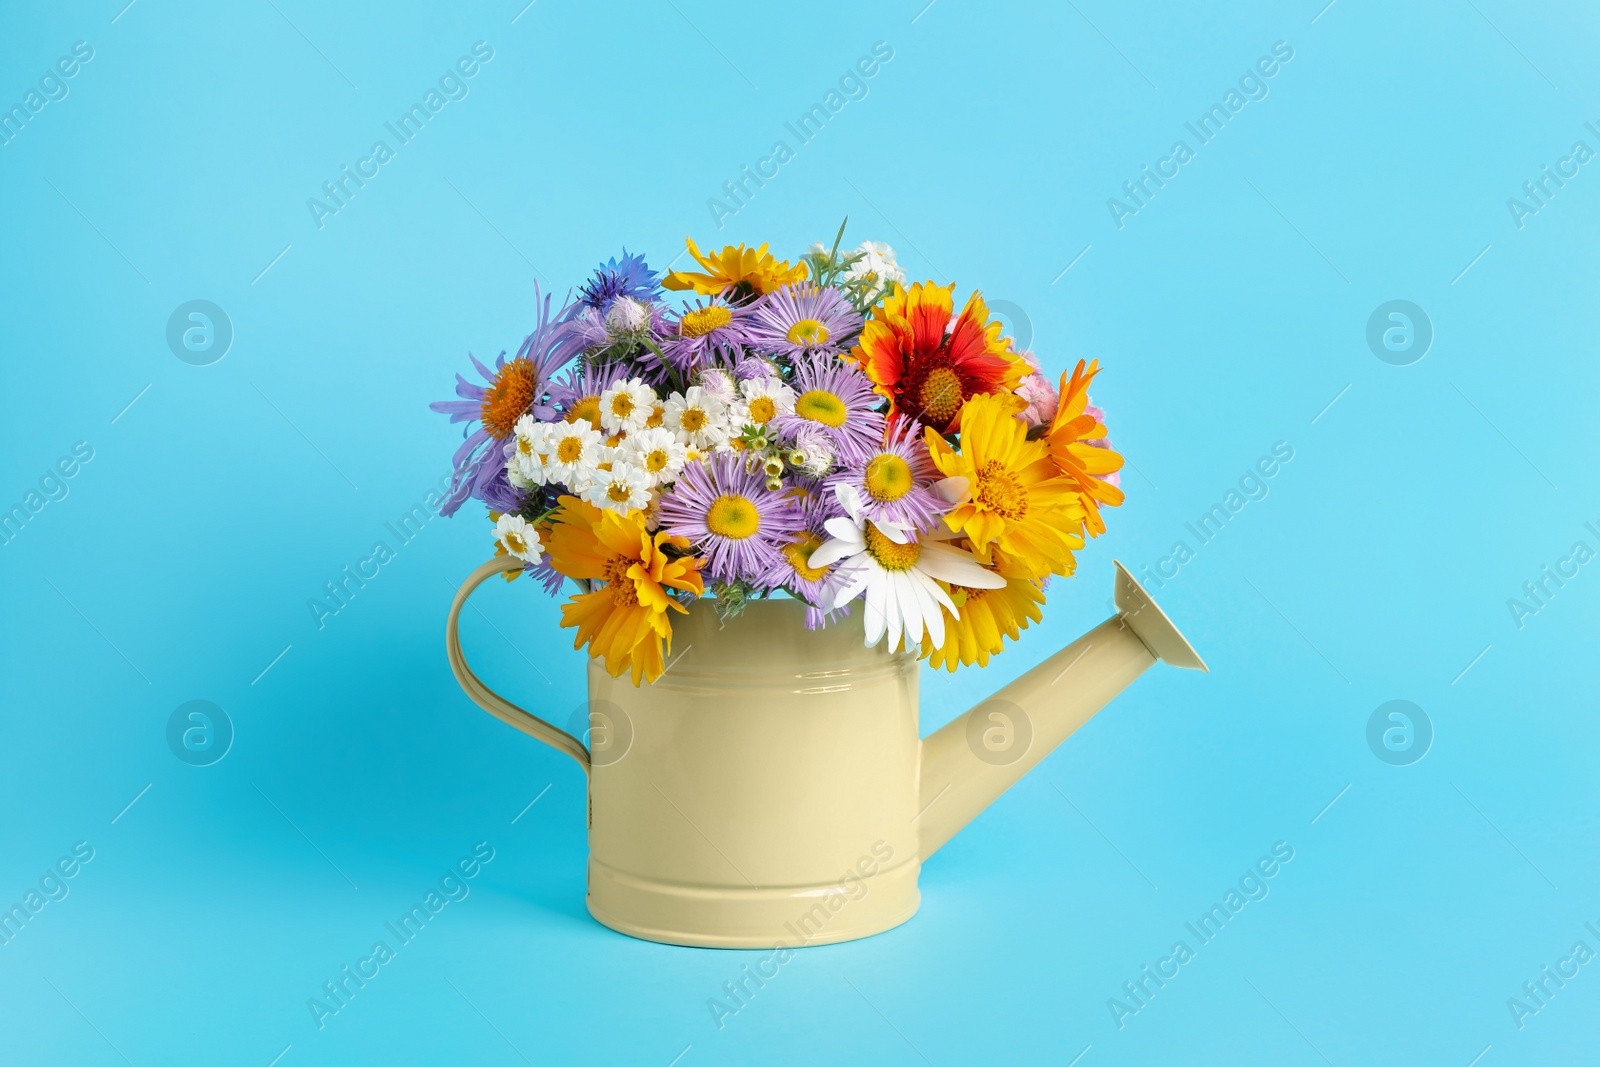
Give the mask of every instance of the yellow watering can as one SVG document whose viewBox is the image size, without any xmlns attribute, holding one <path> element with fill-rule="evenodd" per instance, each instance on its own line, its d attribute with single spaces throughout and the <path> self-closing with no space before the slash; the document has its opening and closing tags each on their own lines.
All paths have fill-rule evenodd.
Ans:
<svg viewBox="0 0 1600 1067">
<path fill-rule="evenodd" d="M 657 682 L 638 688 L 589 661 L 590 745 L 495 694 L 469 669 L 459 645 L 458 613 L 479 583 L 521 562 L 502 556 L 479 567 L 460 588 L 449 611 L 446 638 L 451 669 L 467 695 L 491 714 L 572 757 L 589 775 L 588 911 L 602 924 L 633 937 L 677 945 L 734 948 L 788 948 L 863 938 L 906 922 L 919 908 L 918 874 L 929 856 L 1156 661 L 1206 671 L 1198 654 L 1126 569 L 1116 563 L 1115 615 L 926 739 L 919 736 L 919 664 L 914 655 L 864 647 L 861 612 L 819 631 L 805 630 L 803 603 L 784 599 L 754 601 L 726 625 L 704 599 L 674 621 L 673 658 Z"/>
</svg>

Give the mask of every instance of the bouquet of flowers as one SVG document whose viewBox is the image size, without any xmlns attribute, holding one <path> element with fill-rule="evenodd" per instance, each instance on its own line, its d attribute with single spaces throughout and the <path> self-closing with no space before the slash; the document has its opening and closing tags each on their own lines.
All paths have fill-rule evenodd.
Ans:
<svg viewBox="0 0 1600 1067">
<path fill-rule="evenodd" d="M 457 377 L 457 399 L 430 405 L 466 426 L 444 512 L 451 515 L 470 497 L 487 505 L 499 556 L 508 554 L 553 596 L 576 583 L 560 622 L 613 674 L 654 681 L 670 655 L 671 618 L 708 593 L 725 618 L 753 599 L 785 595 L 806 602 L 808 627 L 821 627 L 861 606 L 867 643 L 916 653 L 937 667 L 982 664 L 1040 616 L 1048 577 L 1074 573 L 1074 551 L 1104 530 L 1100 508 L 1122 502 L 1117 473 L 1122 463 L 1087 392 L 1098 366 L 1081 362 L 1054 387 L 1030 352 L 1017 350 L 975 291 L 956 315 L 953 285 L 906 284 L 891 247 L 871 241 L 841 253 L 842 225 L 831 250 L 818 243 L 793 264 L 742 244 L 704 255 L 691 239 L 686 249 L 702 269 L 659 275 L 628 252 L 601 265 L 558 311 L 543 296 L 536 326 L 510 361 L 503 352 L 492 367 L 470 357 L 483 385 Z M 674 308 L 661 290 L 694 294 Z"/>
</svg>

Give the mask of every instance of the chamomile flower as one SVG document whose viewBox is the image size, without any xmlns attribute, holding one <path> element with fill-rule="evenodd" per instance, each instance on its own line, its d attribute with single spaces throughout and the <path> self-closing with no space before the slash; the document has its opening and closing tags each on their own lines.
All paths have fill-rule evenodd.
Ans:
<svg viewBox="0 0 1600 1067">
<path fill-rule="evenodd" d="M 552 426 L 548 423 L 538 421 L 525 414 L 517 422 L 514 429 L 514 439 L 507 463 L 507 473 L 509 481 L 518 488 L 525 489 L 544 484 L 549 480 L 550 436 Z"/>
<path fill-rule="evenodd" d="M 644 429 L 630 435 L 618 451 L 626 462 L 643 470 L 653 485 L 669 484 L 674 481 L 686 462 L 686 448 L 670 431 L 662 427 Z"/>
<path fill-rule="evenodd" d="M 845 281 L 862 281 L 871 287 L 867 293 L 867 304 L 875 303 L 893 290 L 895 284 L 905 284 L 906 274 L 898 264 L 893 248 L 885 242 L 865 241 L 853 251 L 863 256 L 844 273 Z"/>
<path fill-rule="evenodd" d="M 513 514 L 501 514 L 495 524 L 495 538 L 498 545 L 511 555 L 528 563 L 538 563 L 542 556 L 542 548 L 537 529 L 521 516 Z"/>
<path fill-rule="evenodd" d="M 640 468 L 614 456 L 604 469 L 598 469 L 581 495 L 584 500 L 597 507 L 611 509 L 623 514 L 649 506 L 651 478 Z"/>
<path fill-rule="evenodd" d="M 764 427 L 776 416 L 794 411 L 795 391 L 776 377 L 746 379 L 739 383 L 740 395 L 731 408 L 730 422 L 734 430 L 741 431 L 746 426 Z"/>
<path fill-rule="evenodd" d="M 654 390 L 638 377 L 618 381 L 601 393 L 599 417 L 602 429 L 611 434 L 630 434 L 644 428 L 646 421 L 653 412 L 657 397 Z M 620 306 L 631 298 L 621 297 L 613 307 Z"/>
<path fill-rule="evenodd" d="M 700 386 L 692 386 L 682 393 L 673 393 L 666 402 L 664 414 L 664 425 L 676 435 L 680 441 L 703 451 L 712 451 L 728 440 L 727 406 L 719 399 L 709 394 Z"/>
<path fill-rule="evenodd" d="M 573 421 L 551 424 L 549 439 L 548 466 L 552 480 L 564 483 L 575 488 L 580 484 L 585 484 L 592 478 L 601 459 L 604 440 L 602 434 L 582 418 Z"/>
<path fill-rule="evenodd" d="M 926 631 L 934 646 L 944 645 L 944 608 L 956 615 L 959 611 L 939 581 L 974 589 L 1002 588 L 1006 580 L 982 566 L 970 552 L 955 547 L 934 536 L 915 537 L 910 530 L 890 523 L 876 524 L 867 518 L 864 501 L 858 491 L 849 484 L 838 484 L 834 490 L 846 515 L 829 519 L 824 526 L 831 539 L 810 554 L 806 565 L 815 569 L 834 564 L 832 608 L 840 608 L 858 598 L 864 598 L 866 643 L 870 648 L 886 637 L 889 651 L 920 644 Z"/>
</svg>

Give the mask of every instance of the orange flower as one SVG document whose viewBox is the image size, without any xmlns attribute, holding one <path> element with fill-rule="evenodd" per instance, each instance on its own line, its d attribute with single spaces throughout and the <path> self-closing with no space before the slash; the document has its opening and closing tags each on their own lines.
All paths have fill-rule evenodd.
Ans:
<svg viewBox="0 0 1600 1067">
<path fill-rule="evenodd" d="M 991 320 L 980 293 L 973 292 L 951 330 L 945 331 L 952 317 L 954 285 L 942 287 L 930 282 L 914 284 L 909 291 L 897 284 L 892 294 L 876 307 L 851 354 L 875 385 L 876 391 L 890 400 L 890 411 L 916 417 L 942 434 L 959 429 L 962 405 L 975 394 L 1002 393 L 1009 397 L 1029 368 L 1000 337 L 1002 325 Z M 1019 398 L 1012 397 L 1019 411 L 1023 405 Z"/>
<path fill-rule="evenodd" d="M 717 295 L 745 284 L 754 294 L 764 294 L 807 279 L 807 268 L 803 262 L 791 267 L 787 261 L 778 261 L 768 251 L 768 244 L 764 243 L 755 249 L 747 249 L 742 243 L 738 246 L 728 245 L 719 253 L 702 254 L 694 241 L 686 238 L 687 249 L 706 272 L 670 272 L 661 284 L 669 290 L 692 290 L 703 295 Z"/>
<path fill-rule="evenodd" d="M 613 677 L 629 670 L 635 686 L 643 679 L 654 682 L 664 671 L 664 653 L 670 653 L 671 631 L 668 609 L 683 613 L 688 610 L 669 595 L 668 589 L 704 594 L 699 557 L 667 555 L 662 548 L 688 549 L 689 541 L 660 531 L 652 536 L 645 529 L 643 512 L 636 510 L 625 516 L 609 509 L 602 510 L 574 497 L 562 496 L 547 543 L 549 562 L 560 574 L 589 583 L 592 592 L 575 594 L 562 609 L 562 627 L 577 627 L 574 649 L 588 644 L 591 655 L 602 660 Z"/>
<path fill-rule="evenodd" d="M 1117 506 L 1123 502 L 1124 494 L 1120 489 L 1099 477 L 1119 470 L 1123 465 L 1123 457 L 1108 447 L 1087 443 L 1106 439 L 1109 431 L 1095 417 L 1087 413 L 1089 384 L 1099 370 L 1096 360 L 1086 364 L 1080 360 L 1070 376 L 1062 374 L 1059 406 L 1045 437 L 1051 457 L 1062 475 L 1072 482 L 1082 496 L 1088 531 L 1092 537 L 1104 532 L 1105 528 L 1098 505 Z"/>
</svg>

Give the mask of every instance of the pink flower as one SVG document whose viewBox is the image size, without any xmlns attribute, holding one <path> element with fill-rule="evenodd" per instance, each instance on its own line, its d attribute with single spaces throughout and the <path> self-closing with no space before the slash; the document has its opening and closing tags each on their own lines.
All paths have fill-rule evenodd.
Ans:
<svg viewBox="0 0 1600 1067">
<path fill-rule="evenodd" d="M 1047 376 L 1042 375 L 1038 359 L 1029 351 L 1023 350 L 1018 353 L 1031 368 L 1031 372 L 1023 378 L 1016 388 L 1016 394 L 1028 404 L 1021 415 L 1030 428 L 1049 422 L 1055 414 L 1059 401 L 1059 394 Z"/>
</svg>

